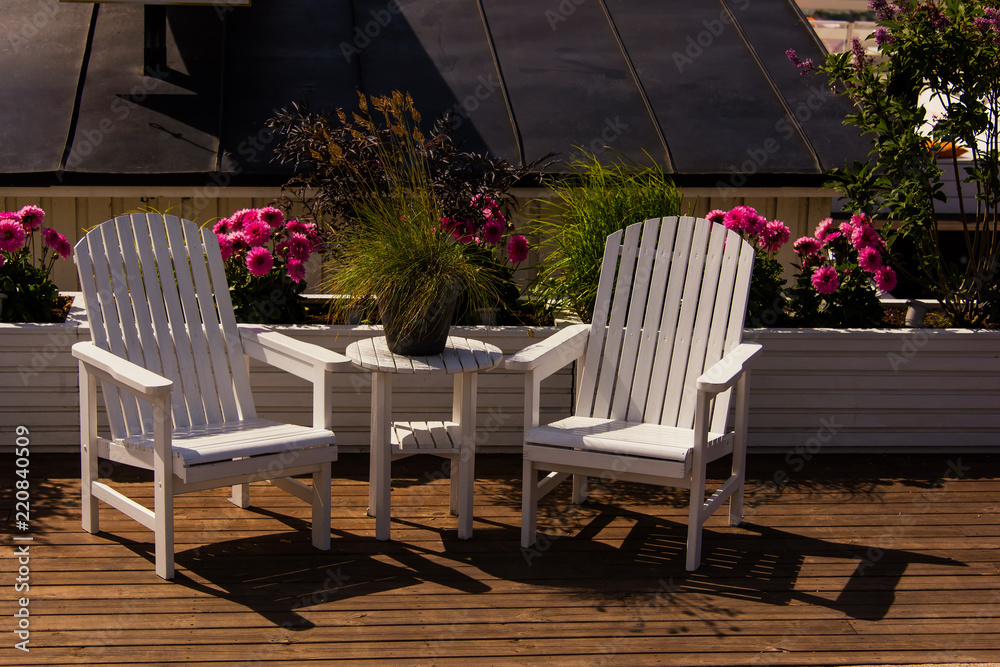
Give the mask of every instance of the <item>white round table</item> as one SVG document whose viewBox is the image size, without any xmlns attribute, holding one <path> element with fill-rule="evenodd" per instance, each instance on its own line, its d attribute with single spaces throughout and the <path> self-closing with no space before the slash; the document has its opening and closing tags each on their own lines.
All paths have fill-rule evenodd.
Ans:
<svg viewBox="0 0 1000 667">
<path fill-rule="evenodd" d="M 384 336 L 350 343 L 345 354 L 355 365 L 372 373 L 371 450 L 369 515 L 376 517 L 376 540 L 390 540 L 391 459 L 423 453 L 444 457 L 451 460 L 451 511 L 458 516 L 458 538 L 463 539 L 471 538 L 473 521 L 477 378 L 477 372 L 492 369 L 501 363 L 503 355 L 499 347 L 479 341 L 460 337 L 449 337 L 441 355 L 421 356 L 396 355 L 389 350 Z M 392 420 L 392 377 L 396 374 L 422 374 L 445 373 L 454 375 L 452 421 L 397 422 Z"/>
</svg>

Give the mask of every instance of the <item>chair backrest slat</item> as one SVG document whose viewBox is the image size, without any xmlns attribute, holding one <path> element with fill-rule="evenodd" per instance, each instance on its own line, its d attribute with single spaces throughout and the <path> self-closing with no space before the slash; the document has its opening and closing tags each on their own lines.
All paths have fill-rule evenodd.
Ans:
<svg viewBox="0 0 1000 667">
<path fill-rule="evenodd" d="M 597 383 L 605 339 L 607 335 L 607 319 L 611 311 L 612 298 L 620 250 L 620 244 L 623 233 L 619 230 L 608 237 L 602 262 L 602 269 L 600 274 L 587 351 L 577 397 L 578 415 L 593 415 Z"/>
<path fill-rule="evenodd" d="M 248 379 L 217 240 L 192 222 L 158 214 L 135 214 L 110 221 L 87 233 L 77 245 L 76 256 L 94 341 L 97 345 L 174 381 L 172 404 L 174 426 L 184 426 L 217 423 L 255 415 Z M 144 404 L 124 395 L 106 402 L 114 438 L 148 432 L 152 427 L 151 410 Z M 110 387 L 104 387 L 105 397 L 118 396 Z"/>
<path fill-rule="evenodd" d="M 741 341 L 754 249 L 736 233 L 702 219 L 673 217 L 634 224 L 608 238 L 577 409 L 578 415 L 692 427 L 694 419 L 694 384 L 697 377 Z M 729 404 L 729 391 L 715 400 L 710 424 L 713 429 L 724 428 Z"/>
<path fill-rule="evenodd" d="M 640 233 L 640 226 L 631 226 L 626 229 L 622 246 L 607 335 L 605 339 L 604 350 L 593 410 L 594 416 L 610 418 L 611 403 L 619 383 L 623 381 L 618 372 L 621 348 L 634 280 Z"/>
</svg>

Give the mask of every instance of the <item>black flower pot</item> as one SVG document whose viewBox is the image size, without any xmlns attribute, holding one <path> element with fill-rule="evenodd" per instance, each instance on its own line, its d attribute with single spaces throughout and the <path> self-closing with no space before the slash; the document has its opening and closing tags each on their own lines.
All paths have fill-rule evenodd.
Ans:
<svg viewBox="0 0 1000 667">
<path fill-rule="evenodd" d="M 444 349 L 453 320 L 459 293 L 459 289 L 450 289 L 441 294 L 416 321 L 404 322 L 395 308 L 388 307 L 380 301 L 379 306 L 380 316 L 389 348 L 393 353 L 411 356 L 424 356 L 440 354 Z"/>
</svg>

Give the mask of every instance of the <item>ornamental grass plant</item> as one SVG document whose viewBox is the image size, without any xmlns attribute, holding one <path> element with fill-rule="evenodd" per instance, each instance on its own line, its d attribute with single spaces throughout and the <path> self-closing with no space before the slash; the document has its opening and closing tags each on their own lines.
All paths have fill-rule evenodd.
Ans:
<svg viewBox="0 0 1000 667">
<path fill-rule="evenodd" d="M 595 153 L 585 153 L 569 164 L 572 173 L 555 181 L 555 202 L 539 201 L 548 213 L 532 222 L 532 230 L 541 240 L 538 277 L 531 290 L 530 299 L 541 307 L 570 310 L 587 323 L 591 320 L 606 240 L 609 235 L 636 221 L 680 214 L 681 195 L 659 167 L 641 168 L 620 163 L 605 163 Z"/>
<path fill-rule="evenodd" d="M 382 313 L 390 313 L 399 329 L 418 329 L 430 313 L 439 309 L 441 299 L 460 295 L 469 308 L 487 308 L 498 301 L 497 285 L 502 281 L 494 262 L 483 261 L 483 249 L 477 241 L 487 223 L 478 226 L 470 219 L 451 216 L 438 192 L 427 153 L 422 148 L 426 141 L 419 128 L 420 117 L 408 96 L 395 94 L 369 100 L 361 95 L 361 109 L 352 119 L 355 128 L 369 138 L 374 162 L 346 161 L 339 168 L 351 170 L 355 190 L 352 195 L 350 223 L 342 228 L 338 250 L 328 263 L 330 277 L 323 285 L 326 290 L 349 297 L 335 301 L 334 309 L 343 313 L 361 306 L 374 296 Z M 487 200 L 477 200 L 480 220 L 497 213 Z M 491 230 L 490 241 L 499 241 L 506 231 L 506 219 L 501 230 Z"/>
</svg>

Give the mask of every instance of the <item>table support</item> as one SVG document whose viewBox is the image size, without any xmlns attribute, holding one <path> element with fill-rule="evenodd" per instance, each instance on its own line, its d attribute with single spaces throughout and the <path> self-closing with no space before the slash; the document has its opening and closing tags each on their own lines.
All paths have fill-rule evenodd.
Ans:
<svg viewBox="0 0 1000 667">
<path fill-rule="evenodd" d="M 458 539 L 470 539 L 473 531 L 476 428 L 477 373 L 458 373 L 454 379 L 452 420 L 461 425 L 461 439 L 459 456 L 452 460 L 451 473 L 451 512 L 458 515 Z"/>
<path fill-rule="evenodd" d="M 368 515 L 376 517 L 376 540 L 390 540 L 391 452 L 389 447 L 392 418 L 392 376 L 387 373 L 373 372 L 372 377 L 372 398 L 371 421 L 369 502 Z"/>
</svg>

